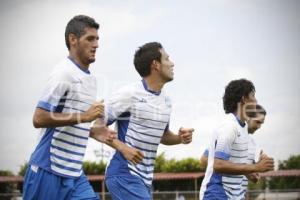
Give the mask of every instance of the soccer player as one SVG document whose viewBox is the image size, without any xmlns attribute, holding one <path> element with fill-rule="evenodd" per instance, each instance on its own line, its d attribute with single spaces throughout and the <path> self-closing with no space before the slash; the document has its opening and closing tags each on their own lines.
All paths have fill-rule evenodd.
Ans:
<svg viewBox="0 0 300 200">
<path fill-rule="evenodd" d="M 224 120 L 216 129 L 214 133 L 212 142 L 209 149 L 208 160 L 208 164 L 203 182 L 202 183 L 200 193 L 200 200 L 205 199 L 218 199 L 222 200 L 233 199 L 245 199 L 245 191 L 242 185 L 244 176 L 252 173 L 269 171 L 274 169 L 274 160 L 264 155 L 259 162 L 254 164 L 247 164 L 248 154 L 248 148 L 249 138 L 246 123 L 245 123 L 248 117 L 245 111 L 246 106 L 252 105 L 256 105 L 255 88 L 251 81 L 244 79 L 232 80 L 225 88 L 225 93 L 223 97 L 223 105 L 226 115 Z"/>
<path fill-rule="evenodd" d="M 259 129 L 264 122 L 266 114 L 266 112 L 264 108 L 260 105 L 256 105 L 256 108 L 254 112 L 251 112 L 254 114 L 247 113 L 250 118 L 247 121 L 247 125 L 249 136 L 248 150 L 248 154 L 247 163 L 251 164 L 255 163 L 256 145 L 254 139 L 250 136 L 255 133 L 255 131 Z M 260 179 L 260 177 L 259 173 L 254 173 L 250 174 L 246 175 L 248 176 L 244 176 L 242 186 L 243 186 L 245 191 L 247 191 L 248 181 L 248 179 L 255 183 Z M 200 164 L 202 168 L 206 168 L 207 167 L 208 153 L 208 149 L 206 149 L 204 153 L 201 157 L 200 160 Z M 261 152 L 260 157 L 259 161 L 260 160 L 262 156 L 267 156 Z"/>
<path fill-rule="evenodd" d="M 156 42 L 151 42 L 143 45 L 135 52 L 134 59 L 135 68 L 142 78 L 141 81 L 123 88 L 112 96 L 105 104 L 107 115 L 108 124 L 115 122 L 117 126 L 118 139 L 114 139 L 110 145 L 117 149 L 110 162 L 107 168 L 105 181 L 109 191 L 111 193 L 113 200 L 148 200 L 152 199 L 151 189 L 153 177 L 154 166 L 158 145 L 161 143 L 166 145 L 187 144 L 191 142 L 194 129 L 190 128 L 180 128 L 177 135 L 169 129 L 169 124 L 172 104 L 163 87 L 166 83 L 173 80 L 173 69 L 174 65 L 167 53 L 160 43 Z M 123 152 L 130 147 L 132 151 Z"/>
<path fill-rule="evenodd" d="M 31 156 L 24 181 L 23 196 L 24 200 L 32 199 L 43 200 L 94 199 L 99 199 L 93 190 L 82 170 L 83 159 L 86 149 L 88 138 L 90 134 L 96 139 L 105 142 L 109 141 L 113 139 L 113 132 L 111 132 L 105 127 L 96 134 L 90 131 L 90 122 L 104 115 L 104 105 L 100 102 L 96 102 L 96 93 L 97 87 L 95 77 L 89 72 L 89 65 L 95 61 L 95 54 L 98 47 L 98 31 L 99 25 L 94 19 L 87 16 L 79 15 L 69 21 L 66 27 L 65 34 L 65 39 L 66 45 L 69 51 L 69 56 L 62 60 L 54 69 L 49 78 L 44 91 L 39 101 L 33 117 L 33 124 L 35 128 L 40 128 L 40 140 Z"/>
</svg>

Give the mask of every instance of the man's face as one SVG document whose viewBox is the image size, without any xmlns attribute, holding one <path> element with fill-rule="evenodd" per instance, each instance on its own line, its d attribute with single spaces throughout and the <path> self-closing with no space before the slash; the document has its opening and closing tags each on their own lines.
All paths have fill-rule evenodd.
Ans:
<svg viewBox="0 0 300 200">
<path fill-rule="evenodd" d="M 164 49 L 160 49 L 159 51 L 161 52 L 161 59 L 160 66 L 161 64 L 160 70 L 160 74 L 163 80 L 166 82 L 172 81 L 174 77 L 174 73 L 173 69 L 174 67 L 174 63 L 169 59 L 169 55 L 166 53 Z"/>
<path fill-rule="evenodd" d="M 248 132 L 252 134 L 258 129 L 259 129 L 264 122 L 265 118 L 265 115 L 261 113 L 257 113 L 256 117 L 252 118 L 251 117 L 248 121 Z"/>
<path fill-rule="evenodd" d="M 95 62 L 96 49 L 98 48 L 98 41 L 99 39 L 98 32 L 95 28 L 91 28 L 87 27 L 86 29 L 85 27 L 85 32 L 78 40 L 77 38 L 77 43 L 75 46 L 77 54 L 77 55 L 83 64 L 88 65 L 91 63 Z"/>
</svg>

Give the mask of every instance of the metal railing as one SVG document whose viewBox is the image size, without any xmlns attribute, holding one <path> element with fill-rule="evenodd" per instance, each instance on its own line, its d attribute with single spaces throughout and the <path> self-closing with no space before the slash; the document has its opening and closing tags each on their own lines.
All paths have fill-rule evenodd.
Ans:
<svg viewBox="0 0 300 200">
<path fill-rule="evenodd" d="M 300 200 L 300 189 L 293 189 L 289 190 L 252 190 L 248 191 L 247 200 Z M 198 200 L 199 198 L 199 191 L 157 191 L 153 192 L 153 200 Z M 13 192 L 15 193 L 8 193 L 2 194 L 0 192 L 0 200 L 22 200 L 21 193 L 17 191 Z M 109 193 L 105 193 L 104 195 L 104 199 L 101 200 L 112 200 L 110 195 Z"/>
</svg>

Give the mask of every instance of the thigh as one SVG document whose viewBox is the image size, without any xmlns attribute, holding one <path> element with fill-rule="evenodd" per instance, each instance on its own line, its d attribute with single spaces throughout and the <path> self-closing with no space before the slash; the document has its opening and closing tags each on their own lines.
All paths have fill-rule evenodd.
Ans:
<svg viewBox="0 0 300 200">
<path fill-rule="evenodd" d="M 110 177 L 106 178 L 105 182 L 108 189 L 111 195 L 113 200 L 129 200 L 127 199 L 134 200 L 152 200 L 151 193 L 148 187 L 144 184 L 142 180 L 136 177 L 132 176 L 133 177 Z"/>
<path fill-rule="evenodd" d="M 76 179 L 74 187 L 71 198 L 71 200 L 84 200 L 82 199 L 89 200 L 98 200 L 100 199 L 98 195 L 95 193 L 86 176 L 86 175 L 82 174 L 78 179 Z"/>
</svg>

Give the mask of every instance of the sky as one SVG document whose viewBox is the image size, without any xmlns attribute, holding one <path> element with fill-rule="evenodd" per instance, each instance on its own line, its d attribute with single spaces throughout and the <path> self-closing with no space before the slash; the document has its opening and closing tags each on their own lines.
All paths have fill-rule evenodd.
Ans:
<svg viewBox="0 0 300 200">
<path fill-rule="evenodd" d="M 60 0 L 27 0 L 0 1 L 0 23 L 1 27 L 0 48 L 1 63 L 0 72 L 1 113 L 0 118 L 0 169 L 6 169 L 17 173 L 21 165 L 27 162 L 36 145 L 38 130 L 32 126 L 32 116 L 51 69 L 62 59 L 69 55 L 64 40 L 64 33 L 67 22 L 75 15 L 84 14 L 93 17 L 100 25 L 99 33 L 100 39 L 95 63 L 90 66 L 90 70 L 98 78 L 98 99 L 106 99 L 121 86 L 141 80 L 133 66 L 133 56 L 136 49 L 147 42 L 156 41 L 161 42 L 174 64 L 175 79 L 164 86 L 172 101 L 173 107 L 170 124 L 170 129 L 176 132 L 181 127 L 195 127 L 194 139 L 190 145 L 160 146 L 159 153 L 164 152 L 167 158 L 181 159 L 187 157 L 199 158 L 209 142 L 211 133 L 224 114 L 222 100 L 225 86 L 233 79 L 246 78 L 252 81 L 256 88 L 256 99 L 267 111 L 266 123 L 254 135 L 258 148 L 263 150 L 277 161 L 286 159 L 291 155 L 300 154 L 299 135 L 300 113 L 300 1 L 294 0 L 245 0 L 169 1 L 149 1 Z M 112 154 L 110 148 L 90 139 L 85 160 L 98 161 L 102 158 L 101 149 L 105 149 L 104 158 Z"/>
</svg>

